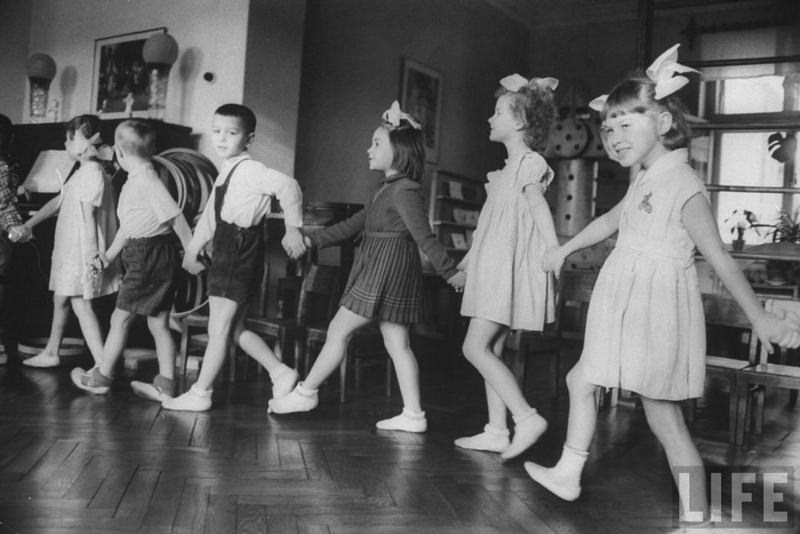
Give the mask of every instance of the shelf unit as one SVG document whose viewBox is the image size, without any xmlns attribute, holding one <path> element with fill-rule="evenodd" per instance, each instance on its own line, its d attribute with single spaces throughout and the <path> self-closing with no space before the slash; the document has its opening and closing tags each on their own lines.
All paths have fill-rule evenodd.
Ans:
<svg viewBox="0 0 800 534">
<path fill-rule="evenodd" d="M 467 251 L 471 244 L 472 234 L 476 227 L 479 213 L 486 197 L 485 187 L 483 183 L 450 172 L 438 170 L 431 173 L 431 182 L 429 212 L 430 223 L 436 237 L 455 259 L 460 260 Z"/>
</svg>

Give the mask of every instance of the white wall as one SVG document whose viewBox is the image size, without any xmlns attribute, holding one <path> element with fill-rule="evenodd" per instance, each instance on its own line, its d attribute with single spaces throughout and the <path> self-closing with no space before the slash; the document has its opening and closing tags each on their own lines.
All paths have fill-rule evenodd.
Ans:
<svg viewBox="0 0 800 534">
<path fill-rule="evenodd" d="M 245 57 L 249 0 L 31 0 L 29 53 L 42 52 L 52 55 L 57 65 L 57 74 L 51 86 L 50 98 L 62 100 L 62 119 L 66 120 L 77 114 L 90 112 L 94 47 L 94 39 L 164 26 L 179 44 L 179 57 L 170 74 L 165 121 L 187 125 L 199 134 L 205 134 L 210 126 L 212 111 L 224 102 L 241 102 L 243 97 Z M 216 81 L 212 84 L 205 82 L 201 75 L 207 71 L 215 73 Z M 202 137 L 198 148 L 208 156 L 213 152 Z M 18 83 L 0 82 L 0 93 L 17 87 Z M 2 0 L 10 3 L 29 0 Z"/>
</svg>

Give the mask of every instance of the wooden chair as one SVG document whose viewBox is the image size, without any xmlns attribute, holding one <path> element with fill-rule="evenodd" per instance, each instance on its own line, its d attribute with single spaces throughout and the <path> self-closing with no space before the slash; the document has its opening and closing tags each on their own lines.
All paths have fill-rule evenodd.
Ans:
<svg viewBox="0 0 800 534">
<path fill-rule="evenodd" d="M 747 332 L 748 340 L 748 351 L 744 358 L 734 358 L 723 356 L 706 354 L 706 376 L 720 378 L 727 381 L 729 385 L 729 443 L 740 443 L 737 437 L 741 429 L 744 410 L 740 411 L 738 402 L 740 373 L 755 362 L 757 351 L 758 341 L 757 336 L 753 335 L 751 323 L 736 301 L 729 298 L 714 294 L 702 294 L 706 326 L 736 328 Z M 690 411 L 693 420 L 696 407 L 696 401 L 692 400 Z"/>
<path fill-rule="evenodd" d="M 274 340 L 274 353 L 279 360 L 286 361 L 287 357 L 292 355 L 295 366 L 300 360 L 297 355 L 302 353 L 302 346 L 298 346 L 303 337 L 303 330 L 297 319 L 299 304 L 303 281 L 303 277 L 295 276 L 290 276 L 277 279 L 276 296 L 277 312 L 273 315 L 268 314 L 266 303 L 258 313 L 248 315 L 245 322 L 246 328 L 269 340 Z"/>
<path fill-rule="evenodd" d="M 787 389 L 794 391 L 800 389 L 800 367 L 793 366 L 782 363 L 769 363 L 767 348 L 762 345 L 758 360 L 755 364 L 739 371 L 738 382 L 738 403 L 739 414 L 742 420 L 736 435 L 736 444 L 742 444 L 747 427 L 752 423 L 756 433 L 761 433 L 762 429 L 765 392 L 767 387 Z M 784 313 L 793 313 L 800 316 L 800 300 L 769 299 L 766 303 L 765 307 L 767 311 L 779 314 Z M 796 393 L 790 397 L 796 399 Z"/>
<path fill-rule="evenodd" d="M 524 392 L 526 385 L 528 359 L 535 354 L 552 354 L 551 371 L 553 378 L 554 398 L 560 394 L 561 372 L 560 368 L 561 350 L 566 340 L 583 341 L 589 302 L 598 273 L 587 271 L 563 271 L 558 285 L 559 289 L 556 299 L 556 319 L 551 328 L 547 326 L 543 332 L 513 331 L 506 343 L 507 357 L 510 361 L 510 366 Z"/>
</svg>

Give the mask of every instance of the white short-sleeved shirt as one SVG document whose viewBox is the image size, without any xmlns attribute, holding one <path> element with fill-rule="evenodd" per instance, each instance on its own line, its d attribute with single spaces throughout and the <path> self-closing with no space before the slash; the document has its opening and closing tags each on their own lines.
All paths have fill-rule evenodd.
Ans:
<svg viewBox="0 0 800 534">
<path fill-rule="evenodd" d="M 126 239 L 144 238 L 167 234 L 173 230 L 168 223 L 182 212 L 151 164 L 147 164 L 131 170 L 120 194 L 117 212 L 120 223 L 120 231 Z"/>
</svg>

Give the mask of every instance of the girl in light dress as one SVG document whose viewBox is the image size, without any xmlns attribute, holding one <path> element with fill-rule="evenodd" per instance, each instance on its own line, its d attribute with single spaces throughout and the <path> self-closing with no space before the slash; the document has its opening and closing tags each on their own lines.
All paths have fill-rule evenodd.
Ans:
<svg viewBox="0 0 800 534">
<path fill-rule="evenodd" d="M 515 457 L 534 444 L 547 427 L 547 422 L 527 401 L 511 371 L 501 359 L 506 339 L 511 329 L 539 331 L 554 318 L 553 278 L 540 267 L 544 251 L 558 246 L 552 215 L 544 194 L 554 175 L 543 157 L 533 149 L 544 142 L 556 115 L 552 95 L 559 81 L 552 78 L 535 78 L 530 81 L 517 74 L 501 79 L 494 114 L 489 120 L 490 140 L 504 144 L 508 155 L 505 168 L 488 174 L 487 200 L 481 211 L 470 251 L 459 266 L 466 270 L 466 283 L 461 311 L 470 321 L 463 347 L 464 355 L 484 377 L 489 419 L 482 433 L 454 441 L 457 447 L 501 453 L 503 460 Z M 507 424 L 507 410 L 511 412 L 515 425 L 512 441 Z"/>
<path fill-rule="evenodd" d="M 704 465 L 685 424 L 679 401 L 703 395 L 705 368 L 705 321 L 693 256 L 697 247 L 745 312 L 761 342 L 796 348 L 800 342 L 796 318 L 788 321 L 765 311 L 739 268 L 724 247 L 702 184 L 687 162 L 689 131 L 682 103 L 674 93 L 689 80 L 672 74 L 692 70 L 677 63 L 677 44 L 656 60 L 644 77 L 627 78 L 608 95 L 595 99 L 591 105 L 601 113 L 604 143 L 610 158 L 639 170 L 623 200 L 565 244 L 545 255 L 544 268 L 557 273 L 569 254 L 599 242 L 619 231 L 616 245 L 600 271 L 589 307 L 583 353 L 567 377 L 570 401 L 567 435 L 560 461 L 551 469 L 529 462 L 524 465 L 531 478 L 565 500 L 576 500 L 581 493 L 580 478 L 595 430 L 597 416 L 594 395 L 598 386 L 621 388 L 639 393 L 649 426 L 663 446 L 677 484 L 682 471 L 691 483 L 677 485 L 684 520 L 694 523 L 708 522 Z"/>
<path fill-rule="evenodd" d="M 80 165 L 63 183 L 61 194 L 53 198 L 25 223 L 29 230 L 47 218 L 57 215 L 49 287 L 54 293 L 54 311 L 48 343 L 40 354 L 22 362 L 29 367 L 55 367 L 61 362 L 58 354 L 71 307 L 78 319 L 85 342 L 96 363 L 100 361 L 103 351 L 103 336 L 91 302 L 95 298 L 115 293 L 119 287 L 121 272 L 118 261 L 100 273 L 89 268 L 88 261 L 99 251 L 104 251 L 114 238 L 117 228 L 114 194 L 108 170 L 112 154 L 110 147 L 103 145 L 99 131 L 100 121 L 95 115 L 78 115 L 67 124 L 65 146 L 67 154 Z"/>
<path fill-rule="evenodd" d="M 383 122 L 373 133 L 371 146 L 368 150 L 369 169 L 380 173 L 381 187 L 363 209 L 345 221 L 305 236 L 307 246 L 325 247 L 361 235 L 363 240 L 355 259 L 337 312 L 328 328 L 326 341 L 306 379 L 287 395 L 269 400 L 269 412 L 286 413 L 308 411 L 318 406 L 318 386 L 338 368 L 346 353 L 347 344 L 355 331 L 373 321 L 377 321 L 386 349 L 393 361 L 404 405 L 403 411 L 398 415 L 375 423 L 378 429 L 421 433 L 427 431 L 427 420 L 421 405 L 418 364 L 410 346 L 409 327 L 422 319 L 422 271 L 419 249 L 426 254 L 440 276 L 456 289 L 463 287 L 463 274 L 457 270 L 455 262 L 432 233 L 419 183 L 423 177 L 425 157 L 421 125 L 401 110 L 396 100 L 383 116 Z"/>
</svg>

